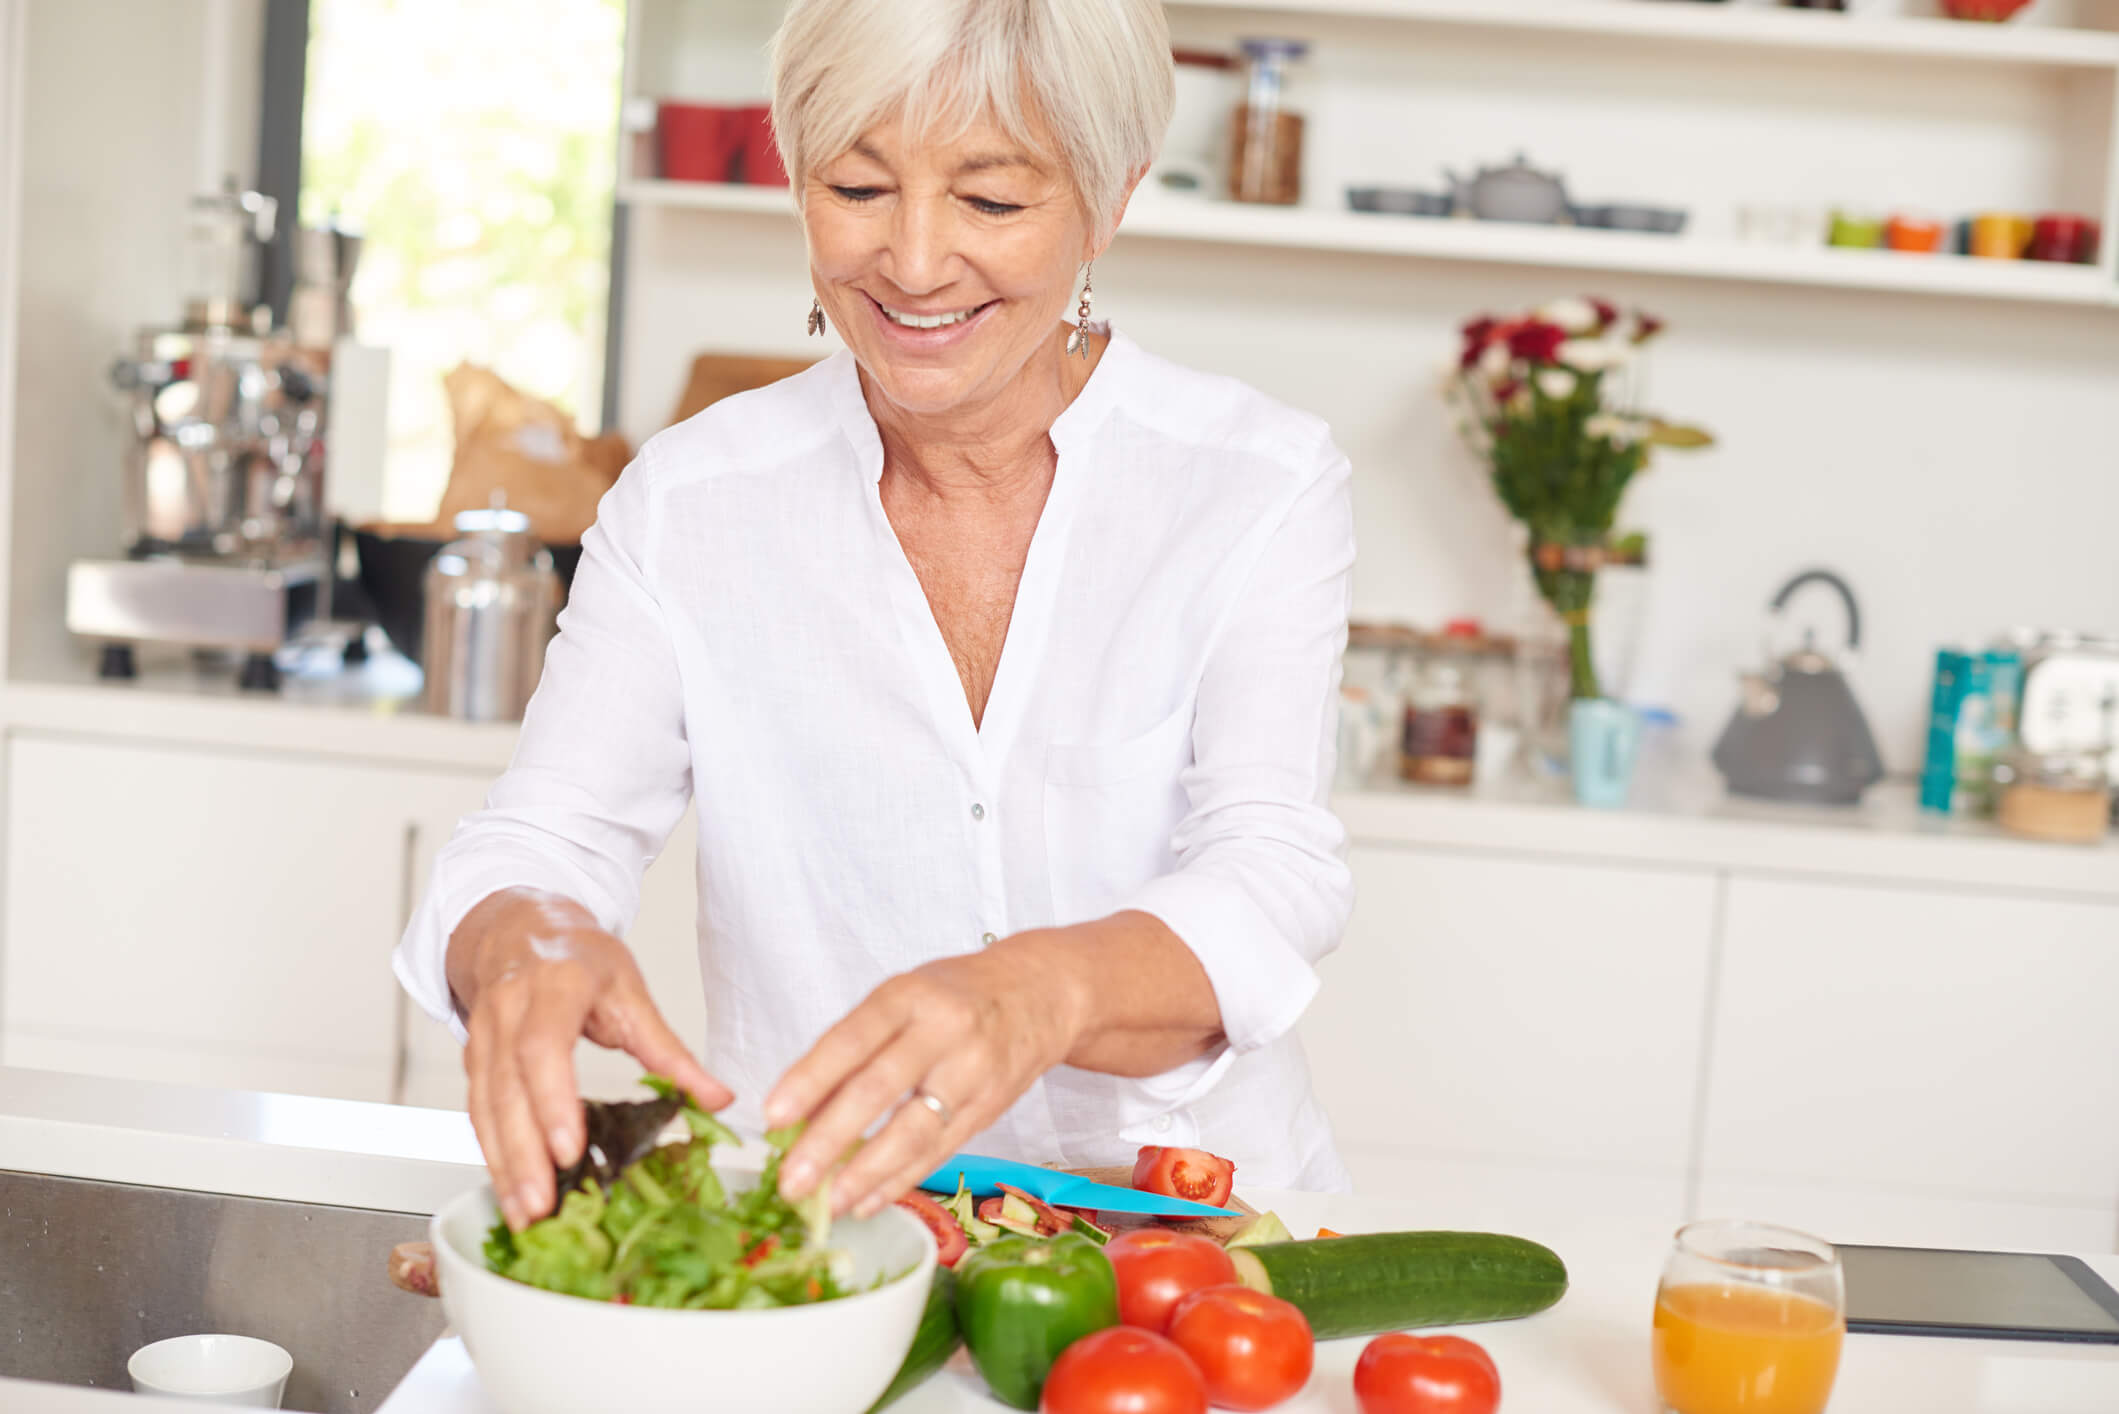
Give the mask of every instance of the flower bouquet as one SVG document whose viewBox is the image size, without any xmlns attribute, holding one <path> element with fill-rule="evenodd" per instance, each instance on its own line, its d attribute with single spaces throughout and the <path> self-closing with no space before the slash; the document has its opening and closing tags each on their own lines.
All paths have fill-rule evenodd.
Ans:
<svg viewBox="0 0 2119 1414">
<path fill-rule="evenodd" d="M 1492 483 L 1505 508 L 1529 531 L 1528 559 L 1536 588 L 1568 629 L 1572 698 L 1593 700 L 1602 696 L 1591 651 L 1590 623 L 1597 570 L 1618 559 L 1610 537 L 1624 493 L 1656 447 L 1695 448 L 1711 445 L 1709 433 L 1643 413 L 1638 404 L 1641 350 L 1664 329 L 1661 320 L 1640 311 L 1628 317 L 1602 298 L 1569 298 L 1514 319 L 1476 318 L 1463 327 L 1463 348 L 1444 384 L 1460 433 L 1489 466 Z"/>
</svg>

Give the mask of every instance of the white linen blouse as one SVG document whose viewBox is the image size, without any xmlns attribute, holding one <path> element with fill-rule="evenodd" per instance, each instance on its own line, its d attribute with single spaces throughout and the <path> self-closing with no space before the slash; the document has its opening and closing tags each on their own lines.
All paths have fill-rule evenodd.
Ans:
<svg viewBox="0 0 2119 1414">
<path fill-rule="evenodd" d="M 398 977 L 426 1012 L 456 1024 L 443 964 L 447 940 L 468 910 L 497 889 L 526 885 L 569 895 L 620 936 L 635 916 L 640 878 L 691 801 L 698 810 L 699 951 L 709 1016 L 705 1064 L 738 1095 L 729 1117 L 755 1131 L 766 1090 L 820 1035 L 887 977 L 1027 929 L 1140 910 L 1158 917 L 1197 954 L 1217 994 L 1226 1042 L 1192 1063 L 1143 1081 L 1059 1067 L 1038 1082 L 968 1150 L 1070 1167 L 1130 1163 L 1139 1144 L 1201 1146 L 1235 1160 L 1244 1182 L 1323 1191 L 1348 1185 L 1293 1027 L 1320 984 L 1313 967 L 1340 940 L 1352 898 L 1342 828 L 1327 806 L 1354 548 L 1347 463 L 1319 419 L 1280 406 L 1239 382 L 1174 366 L 1115 333 L 1085 387 L 1051 427 L 1057 473 L 1029 550 L 984 720 L 976 728 L 951 657 L 879 499 L 884 452 L 850 353 L 713 407 L 651 439 L 603 501 L 509 769 L 439 854 L 430 885 L 393 959 Z"/>
</svg>

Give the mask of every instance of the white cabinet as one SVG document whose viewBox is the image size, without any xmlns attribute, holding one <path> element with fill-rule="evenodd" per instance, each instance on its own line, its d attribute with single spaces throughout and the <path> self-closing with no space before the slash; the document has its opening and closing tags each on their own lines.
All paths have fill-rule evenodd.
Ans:
<svg viewBox="0 0 2119 1414">
<path fill-rule="evenodd" d="M 388 960 L 436 853 L 487 792 L 491 771 L 391 769 L 254 753 L 28 734 L 12 738 L 8 753 L 5 956 L 0 978 L 0 1063 L 230 1087 L 462 1107 L 465 1087 L 458 1044 L 399 991 Z M 664 1015 L 694 1049 L 703 1047 L 706 1023 L 695 948 L 694 832 L 688 816 L 644 881 L 641 910 L 629 938 Z M 599 1095 L 629 1092 L 641 1069 L 628 1058 L 583 1043 L 578 1060 L 585 1090 Z"/>
<path fill-rule="evenodd" d="M 1318 1087 L 1360 1191 L 1410 1196 L 1451 1185 L 1544 1192 L 1550 1200 L 1675 1220 L 1683 1214 L 1717 884 L 1710 873 L 1625 868 L 1365 844 L 1350 852 L 1358 895 L 1344 946 L 1323 965 L 1324 987 L 1301 1027 Z"/>
<path fill-rule="evenodd" d="M 2111 1249 L 2119 1213 L 2119 1035 L 2111 1020 L 2119 989 L 2119 907 L 2092 902 L 1737 877 L 1731 884 L 1712 1059 L 1700 1198 L 1703 1210 L 1771 1214 L 1834 1234 L 1871 1240 Z"/>
<path fill-rule="evenodd" d="M 34 736 L 13 737 L 8 753 L 4 998 L 0 1059 L 15 1064 L 192 1083 L 375 1099 L 387 1097 L 393 1063 L 397 990 L 386 963 L 402 922 L 411 826 L 463 789 L 454 776 L 233 752 Z"/>
</svg>

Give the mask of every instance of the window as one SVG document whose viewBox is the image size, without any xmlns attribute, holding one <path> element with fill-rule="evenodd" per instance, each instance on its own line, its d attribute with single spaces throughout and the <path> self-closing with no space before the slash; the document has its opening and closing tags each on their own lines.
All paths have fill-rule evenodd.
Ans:
<svg viewBox="0 0 2119 1414">
<path fill-rule="evenodd" d="M 453 437 L 441 379 L 461 360 L 487 365 L 517 387 L 573 410 L 587 431 L 597 430 L 602 387 L 625 8 L 623 0 L 311 0 L 307 79 L 303 102 L 300 214 L 306 224 L 339 217 L 366 236 L 352 292 L 358 338 L 391 351 L 390 402 L 383 510 L 387 519 L 425 522 L 434 515 L 447 480 Z"/>
</svg>

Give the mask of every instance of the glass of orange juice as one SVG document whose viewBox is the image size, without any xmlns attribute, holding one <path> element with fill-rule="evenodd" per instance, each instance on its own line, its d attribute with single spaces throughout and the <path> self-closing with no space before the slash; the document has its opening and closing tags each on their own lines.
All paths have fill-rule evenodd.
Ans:
<svg viewBox="0 0 2119 1414">
<path fill-rule="evenodd" d="M 1653 1319 L 1653 1367 L 1661 1401 L 1674 1414 L 1823 1414 L 1834 1382 L 1845 1331 L 1844 1281 L 1838 1255 L 1830 1243 L 1787 1229 L 1751 1222 L 1699 1222 L 1680 1229 L 1663 1271 Z"/>
</svg>

